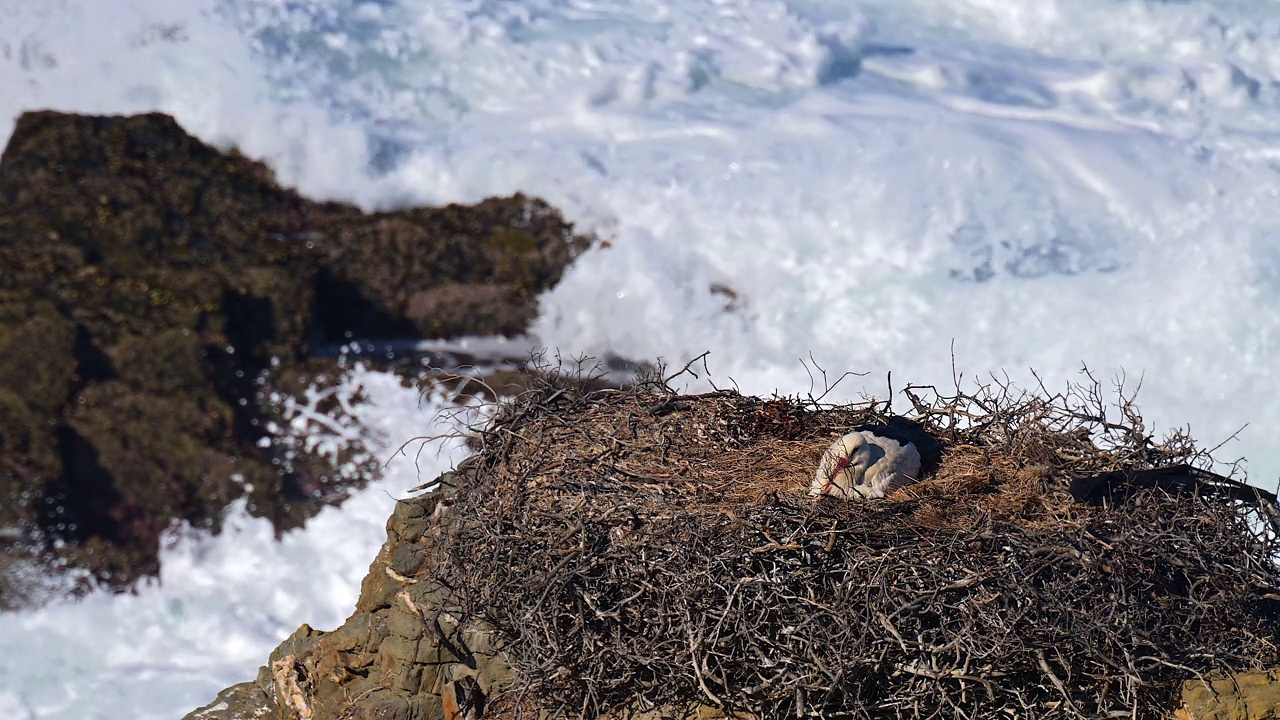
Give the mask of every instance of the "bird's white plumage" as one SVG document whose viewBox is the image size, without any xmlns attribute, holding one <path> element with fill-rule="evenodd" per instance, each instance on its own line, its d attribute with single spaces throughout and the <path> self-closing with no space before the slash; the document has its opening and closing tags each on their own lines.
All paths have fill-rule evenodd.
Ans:
<svg viewBox="0 0 1280 720">
<path fill-rule="evenodd" d="M 916 482 L 919 478 L 921 467 L 920 455 L 915 445 L 909 442 L 902 444 L 893 439 L 880 436 L 868 430 L 860 430 L 848 434 L 835 441 L 823 454 L 809 492 L 813 496 L 826 495 L 853 500 L 883 497 L 898 488 Z"/>
</svg>

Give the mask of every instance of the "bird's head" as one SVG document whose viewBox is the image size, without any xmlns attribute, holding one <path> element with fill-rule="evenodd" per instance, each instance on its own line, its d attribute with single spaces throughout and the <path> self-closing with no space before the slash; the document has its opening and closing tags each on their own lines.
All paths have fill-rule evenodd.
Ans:
<svg viewBox="0 0 1280 720">
<path fill-rule="evenodd" d="M 823 455 L 808 494 L 815 496 L 828 495 L 840 498 L 855 499 L 869 496 L 870 489 L 865 482 L 865 475 L 872 462 L 872 454 L 870 444 L 862 432 L 855 432 L 846 435 L 835 442 Z"/>
</svg>

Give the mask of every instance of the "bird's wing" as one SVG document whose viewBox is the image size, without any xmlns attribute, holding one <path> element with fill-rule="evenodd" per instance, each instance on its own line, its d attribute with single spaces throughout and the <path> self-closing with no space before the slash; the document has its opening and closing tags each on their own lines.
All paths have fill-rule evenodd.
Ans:
<svg viewBox="0 0 1280 720">
<path fill-rule="evenodd" d="M 1124 500 L 1137 489 L 1159 489 L 1170 494 L 1199 494 L 1231 499 L 1256 504 L 1269 503 L 1275 507 L 1276 496 L 1269 492 L 1203 469 L 1183 464 L 1167 467 L 1142 470 L 1118 470 L 1098 475 L 1075 478 L 1068 489 L 1075 501 L 1096 505 Z"/>
<path fill-rule="evenodd" d="M 904 446 L 908 443 L 914 444 L 920 457 L 921 473 L 931 472 L 940 465 L 943 448 L 940 442 L 926 431 L 922 425 L 905 417 L 893 416 L 887 423 L 862 426 L 859 430 L 868 431 L 877 435 L 895 440 Z"/>
</svg>

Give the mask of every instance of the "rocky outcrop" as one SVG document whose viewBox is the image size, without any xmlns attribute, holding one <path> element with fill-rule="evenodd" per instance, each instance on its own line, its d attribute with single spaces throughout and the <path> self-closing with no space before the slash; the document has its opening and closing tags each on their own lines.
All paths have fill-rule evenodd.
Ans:
<svg viewBox="0 0 1280 720">
<path fill-rule="evenodd" d="M 189 136 L 168 116 L 94 117 L 41 112 L 23 114 L 0 161 L 0 535 L 9 559 L 34 545 L 55 562 L 86 568 L 99 580 L 120 586 L 156 569 L 156 539 L 175 518 L 214 529 L 223 506 L 248 491 L 251 512 L 270 518 L 282 529 L 298 524 L 313 508 L 316 491 L 339 482 L 328 465 L 302 458 L 286 463 L 259 444 L 272 411 L 260 401 L 265 388 L 304 385 L 315 369 L 314 351 L 360 337 L 423 337 L 520 333 L 534 316 L 537 294 L 557 283 L 566 264 L 587 244 L 554 210 L 538 200 L 517 196 L 458 206 L 366 214 L 349 205 L 311 202 L 275 183 L 268 168 L 233 152 L 221 152 Z M 0 583 L 0 607 L 17 603 L 13 588 Z"/>
<path fill-rule="evenodd" d="M 418 579 L 421 570 L 444 560 L 436 554 L 453 525 L 448 508 L 457 473 L 446 473 L 439 491 L 399 502 L 388 523 L 388 539 L 364 580 L 355 611 L 345 624 L 333 632 L 321 632 L 304 625 L 274 651 L 254 681 L 228 688 L 207 706 L 186 716 L 190 720 L 234 720 L 257 717 L 277 717 L 304 720 L 327 718 L 394 718 L 406 720 L 430 720 L 468 716 L 469 709 L 482 710 L 485 699 L 510 682 L 511 672 L 502 659 L 501 644 L 491 630 L 479 624 L 460 627 L 450 605 L 450 590 L 437 583 Z"/>
<path fill-rule="evenodd" d="M 762 400 L 727 391 L 680 397 L 654 379 L 629 389 L 588 392 L 553 375 L 501 405 L 472 441 L 477 453 L 424 496 L 400 501 L 388 525 L 388 540 L 369 569 L 355 613 L 333 633 L 303 627 L 273 652 L 255 681 L 231 688 L 188 720 L 269 717 L 323 720 L 386 717 L 414 720 L 546 717 L 676 719 L 702 718 L 889 717 L 1169 718 L 1183 700 L 1179 720 L 1274 718 L 1274 676 L 1244 672 L 1229 679 L 1214 672 L 1276 666 L 1273 599 L 1280 580 L 1268 543 L 1258 543 L 1259 522 L 1275 516 L 1271 499 L 1259 495 L 1254 505 L 1204 494 L 1139 493 L 1100 507 L 1073 500 L 1066 467 L 1110 464 L 1135 451 L 1094 446 L 1088 425 L 1102 421 L 1072 405 L 994 395 L 946 397 L 919 417 L 965 417 L 965 424 L 928 427 L 945 449 L 937 473 L 874 503 L 807 497 L 811 472 L 831 439 L 851 427 L 887 421 L 880 403 L 834 407 L 785 398 Z M 1175 452 L 1132 432 L 1129 442 L 1155 453 Z"/>
<path fill-rule="evenodd" d="M 1265 672 L 1244 672 L 1231 677 L 1221 676 L 1186 682 L 1183 692 L 1183 706 L 1175 715 L 1175 720 L 1275 720 L 1280 718 L 1280 668 Z"/>
</svg>

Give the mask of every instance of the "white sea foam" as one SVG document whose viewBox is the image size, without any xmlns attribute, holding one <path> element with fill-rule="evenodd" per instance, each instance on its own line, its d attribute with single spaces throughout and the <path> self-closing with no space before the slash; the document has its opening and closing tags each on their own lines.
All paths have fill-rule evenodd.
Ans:
<svg viewBox="0 0 1280 720">
<path fill-rule="evenodd" d="M 1222 457 L 1247 456 L 1253 481 L 1271 487 L 1280 473 L 1280 406 L 1270 402 L 1280 391 L 1280 5 L 1241 1 L 1154 3 L 1135 0 L 830 0 L 295 0 L 150 0 L 121 6 L 78 0 L 37 3 L 0 0 L 1 120 L 31 106 L 103 112 L 165 109 L 200 136 L 265 158 L 285 181 L 313 194 L 379 207 L 524 191 L 544 196 L 612 244 L 588 253 L 543 300 L 536 333 L 562 351 L 684 360 L 710 349 L 712 368 L 750 392 L 806 392 L 809 353 L 828 370 L 869 373 L 839 386 L 838 399 L 909 382 L 948 383 L 954 366 L 967 377 L 1004 371 L 1027 382 L 1032 367 L 1054 388 L 1087 364 L 1099 378 L 1144 378 L 1140 402 L 1157 429 L 1188 424 L 1201 440 L 1215 444 L 1248 423 Z M 83 627 L 95 646 L 125 642 L 103 619 L 132 614 L 163 629 L 150 657 L 188 666 L 190 676 L 247 676 L 263 651 L 204 646 L 190 654 L 175 649 L 194 629 L 171 617 L 159 591 L 144 590 L 136 599 L 96 597 L 76 608 L 5 619 L 0 638 L 34 637 L 10 626 Z M 225 562 L 193 560 L 190 572 L 228 589 L 224 609 L 207 612 L 230 631 L 262 640 L 303 619 L 322 627 L 346 609 L 320 603 L 276 624 L 233 609 L 240 600 L 267 607 L 254 582 L 273 573 L 301 576 L 304 550 L 245 537 L 258 568 L 238 575 Z M 117 671 L 80 660 L 71 638 L 42 655 L 42 675 L 0 675 L 0 706 L 20 695 L 87 716 L 93 692 L 114 676 L 178 687 L 183 671 Z M 329 543 L 310 528 L 295 543 Z"/>
</svg>

